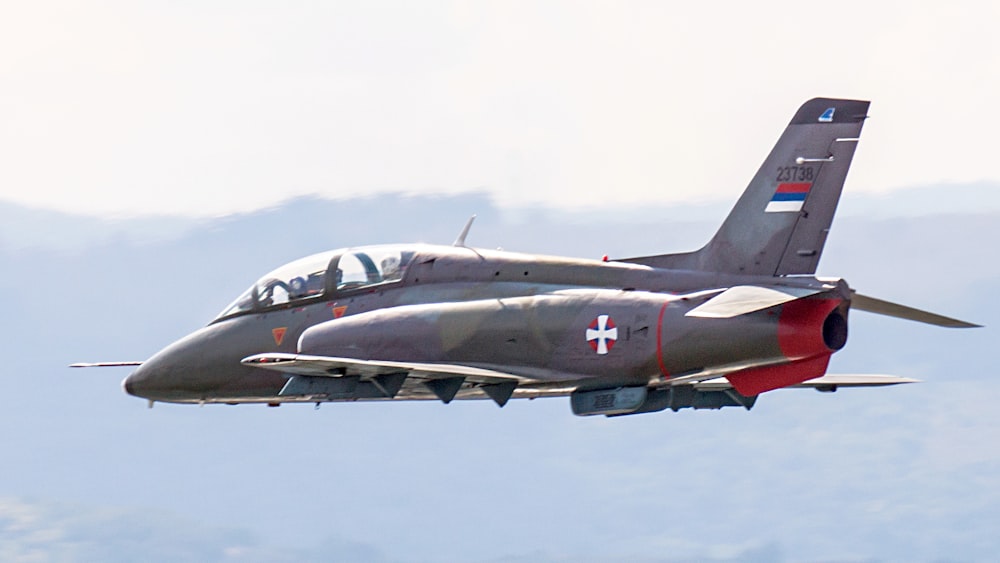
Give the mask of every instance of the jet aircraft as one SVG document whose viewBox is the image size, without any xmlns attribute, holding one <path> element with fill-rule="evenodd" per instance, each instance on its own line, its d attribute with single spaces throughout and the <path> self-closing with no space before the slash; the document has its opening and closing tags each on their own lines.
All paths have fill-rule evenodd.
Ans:
<svg viewBox="0 0 1000 563">
<path fill-rule="evenodd" d="M 264 275 L 205 327 L 177 341 L 146 361 L 75 365 L 137 365 L 122 384 L 127 393 L 153 401 L 181 403 L 269 404 L 359 401 L 489 399 L 502 407 L 512 398 L 568 396 L 574 414 L 615 416 L 682 408 L 715 409 L 732 406 L 751 408 L 761 393 L 788 387 L 834 391 L 840 387 L 893 385 L 915 380 L 887 375 L 826 375 L 830 355 L 846 346 L 851 308 L 948 327 L 972 327 L 969 323 L 858 294 L 845 281 L 814 276 L 869 107 L 866 101 L 816 98 L 801 106 L 715 236 L 700 251 L 610 260 L 584 260 L 471 248 L 465 244 L 471 220 L 452 246 L 407 244 L 339 249 L 303 258 Z"/>
</svg>

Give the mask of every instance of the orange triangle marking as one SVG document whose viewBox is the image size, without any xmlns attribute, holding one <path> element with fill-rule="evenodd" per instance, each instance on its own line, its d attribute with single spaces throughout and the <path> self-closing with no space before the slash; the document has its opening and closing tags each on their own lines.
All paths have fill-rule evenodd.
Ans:
<svg viewBox="0 0 1000 563">
<path fill-rule="evenodd" d="M 346 313 L 347 307 L 348 306 L 339 306 L 333 308 L 333 314 L 335 318 L 340 318 Z"/>
<path fill-rule="evenodd" d="M 285 335 L 287 331 L 287 327 L 279 327 L 272 329 L 272 334 L 275 341 L 276 345 L 280 346 L 282 343 Z"/>
</svg>

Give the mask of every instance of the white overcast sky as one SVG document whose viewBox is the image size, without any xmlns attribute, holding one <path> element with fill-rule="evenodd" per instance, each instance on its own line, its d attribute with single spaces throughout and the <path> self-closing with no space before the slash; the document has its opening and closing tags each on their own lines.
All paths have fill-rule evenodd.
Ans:
<svg viewBox="0 0 1000 563">
<path fill-rule="evenodd" d="M 488 191 L 501 206 L 545 205 L 570 208 L 733 199 L 738 195 L 800 103 L 814 96 L 857 97 L 874 101 L 849 182 L 849 190 L 871 192 L 938 183 L 1000 180 L 995 153 L 1000 120 L 1000 4 L 993 2 L 581 2 L 21 2 L 0 0 L 0 200 L 91 214 L 169 213 L 214 215 L 259 208 L 304 193 L 339 198 L 387 192 L 434 193 Z"/>
</svg>

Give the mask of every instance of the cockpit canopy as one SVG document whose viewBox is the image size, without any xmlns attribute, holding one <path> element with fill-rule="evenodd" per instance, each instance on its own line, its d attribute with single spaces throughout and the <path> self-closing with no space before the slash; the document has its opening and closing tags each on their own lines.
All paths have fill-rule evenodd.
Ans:
<svg viewBox="0 0 1000 563">
<path fill-rule="evenodd" d="M 233 302 L 216 318 L 219 319 L 253 311 L 258 311 L 350 292 L 356 290 L 400 281 L 415 253 L 414 249 L 396 246 L 373 246 L 354 249 L 341 249 L 317 254 L 300 259 L 280 267 L 264 276 Z"/>
</svg>

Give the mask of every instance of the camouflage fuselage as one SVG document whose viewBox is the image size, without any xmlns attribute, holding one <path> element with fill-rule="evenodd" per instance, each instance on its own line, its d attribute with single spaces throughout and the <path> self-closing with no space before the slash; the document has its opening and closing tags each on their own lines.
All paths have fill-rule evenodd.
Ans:
<svg viewBox="0 0 1000 563">
<path fill-rule="evenodd" d="M 824 323 L 831 313 L 846 318 L 849 291 L 843 282 L 823 282 L 809 277 L 783 278 L 710 274 L 702 272 L 663 270 L 634 264 L 559 258 L 456 247 L 420 246 L 415 249 L 398 282 L 371 287 L 330 289 L 313 300 L 252 310 L 216 321 L 168 347 L 143 364 L 126 382 L 127 391 L 161 402 L 279 402 L 312 401 L 314 397 L 279 395 L 288 380 L 288 374 L 244 366 L 239 360 L 263 352 L 282 352 L 350 358 L 468 365 L 523 376 L 513 397 L 563 396 L 575 390 L 644 385 L 652 388 L 674 384 L 686 378 L 759 369 L 829 354 L 844 344 L 824 335 Z M 727 287 L 756 283 L 822 290 L 816 297 L 732 318 L 702 318 L 685 315 Z M 326 400 L 385 399 L 385 395 L 370 382 L 354 380 Z M 405 382 L 395 399 L 435 398 L 424 386 Z M 457 399 L 486 397 L 469 383 L 458 392 Z"/>
</svg>

